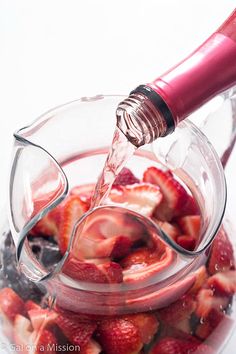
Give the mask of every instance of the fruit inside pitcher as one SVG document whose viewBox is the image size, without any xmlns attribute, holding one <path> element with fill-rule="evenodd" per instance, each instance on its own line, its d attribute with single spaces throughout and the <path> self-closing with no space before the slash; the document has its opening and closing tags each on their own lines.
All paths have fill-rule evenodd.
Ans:
<svg viewBox="0 0 236 354">
<path fill-rule="evenodd" d="M 196 271 L 194 281 L 178 298 L 170 298 L 167 306 L 153 306 L 147 311 L 140 310 L 121 314 L 95 314 L 68 310 L 55 300 L 52 305 L 44 289 L 26 279 L 17 269 L 15 258 L 15 251 L 10 234 L 5 234 L 2 255 L 0 310 L 4 334 L 20 353 L 39 353 L 78 352 L 82 354 L 159 354 L 216 353 L 232 327 L 231 314 L 234 294 L 236 290 L 236 275 L 233 249 L 226 231 L 221 227 L 208 253 L 207 262 Z M 96 219 L 90 219 L 76 249 L 76 256 L 67 260 L 63 267 L 64 275 L 83 283 L 121 285 L 142 282 L 160 273 L 174 261 L 173 251 L 160 239 L 153 239 L 151 234 L 136 220 L 124 214 L 115 219 L 110 215 L 105 215 L 101 212 Z M 184 249 L 191 251 L 195 250 L 200 241 L 202 222 L 201 211 L 194 197 L 186 186 L 169 170 L 164 170 L 160 166 L 148 165 L 139 177 L 134 170 L 126 167 L 119 173 L 105 202 L 110 205 L 119 205 L 139 213 L 150 219 L 160 227 L 173 241 Z M 28 236 L 30 246 L 36 258 L 48 269 L 53 270 L 66 252 L 75 223 L 89 210 L 95 184 L 85 183 L 79 185 L 75 184 L 64 201 L 37 223 Z"/>
</svg>

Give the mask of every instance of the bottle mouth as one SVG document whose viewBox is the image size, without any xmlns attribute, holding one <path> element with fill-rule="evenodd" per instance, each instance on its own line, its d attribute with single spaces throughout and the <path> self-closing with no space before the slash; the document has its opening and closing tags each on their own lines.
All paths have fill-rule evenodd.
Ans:
<svg viewBox="0 0 236 354">
<path fill-rule="evenodd" d="M 141 93 L 134 93 L 120 103 L 116 111 L 117 121 L 117 125 L 118 127 L 131 143 L 137 147 L 147 144 L 149 144 L 155 140 L 159 137 L 164 136 L 167 128 L 166 123 L 164 119 L 152 102 L 148 98 L 148 97 Z"/>
</svg>

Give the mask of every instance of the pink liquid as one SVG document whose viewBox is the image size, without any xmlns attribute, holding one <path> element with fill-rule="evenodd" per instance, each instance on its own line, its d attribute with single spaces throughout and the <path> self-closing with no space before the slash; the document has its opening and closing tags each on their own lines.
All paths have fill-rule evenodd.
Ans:
<svg viewBox="0 0 236 354">
<path fill-rule="evenodd" d="M 115 179 L 125 165 L 127 161 L 131 158 L 137 148 L 133 144 L 129 142 L 124 134 L 116 127 L 114 134 L 112 144 L 109 152 L 104 166 L 100 176 L 97 182 L 91 204 L 91 209 L 102 204 L 104 200 L 108 197 L 110 191 L 113 183 Z"/>
</svg>

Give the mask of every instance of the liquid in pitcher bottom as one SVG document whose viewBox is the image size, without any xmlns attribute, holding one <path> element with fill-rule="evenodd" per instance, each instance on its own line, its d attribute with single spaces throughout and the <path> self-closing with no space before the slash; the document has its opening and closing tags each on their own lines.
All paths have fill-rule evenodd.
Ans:
<svg viewBox="0 0 236 354">
<path fill-rule="evenodd" d="M 34 255 L 48 270 L 53 271 L 62 258 L 71 242 L 71 251 L 63 266 L 61 275 L 67 283 L 67 289 L 63 294 L 63 287 L 54 288 L 56 295 L 53 299 L 44 287 L 29 281 L 24 275 L 19 272 L 15 258 L 15 249 L 9 231 L 2 235 L 1 251 L 0 294 L 0 309 L 2 324 L 2 333 L 7 339 L 5 347 L 10 353 L 14 349 L 22 353 L 40 353 L 77 352 L 85 354 L 139 354 L 143 353 L 154 354 L 179 352 L 184 353 L 194 352 L 215 353 L 221 349 L 232 330 L 235 319 L 233 298 L 236 291 L 236 274 L 234 257 L 230 237 L 222 225 L 207 255 L 207 260 L 193 273 L 165 288 L 133 299 L 125 294 L 124 289 L 141 288 L 143 284 L 150 287 L 154 278 L 158 279 L 177 267 L 178 259 L 173 250 L 160 238 L 156 237 L 138 220 L 126 214 L 105 213 L 105 209 L 93 215 L 87 222 L 82 233 L 74 236 L 74 240 L 70 241 L 74 224 L 89 209 L 94 183 L 75 184 L 65 200 L 35 225 L 28 235 L 28 241 Z M 168 170 L 163 170 L 155 163 L 145 167 L 141 176 L 126 168 L 121 171 L 116 180 L 106 202 L 110 205 L 119 205 L 144 215 L 164 231 L 177 245 L 190 252 L 196 249 L 201 241 L 203 224 L 201 209 L 190 191 Z M 70 287 L 73 281 L 92 288 L 87 299 L 80 296 Z M 114 297 L 113 302 L 107 305 L 105 293 L 101 301 L 101 287 L 110 291 L 120 289 L 120 296 Z M 100 308 L 95 306 L 100 293 Z M 89 296 L 95 300 L 89 303 Z"/>
</svg>

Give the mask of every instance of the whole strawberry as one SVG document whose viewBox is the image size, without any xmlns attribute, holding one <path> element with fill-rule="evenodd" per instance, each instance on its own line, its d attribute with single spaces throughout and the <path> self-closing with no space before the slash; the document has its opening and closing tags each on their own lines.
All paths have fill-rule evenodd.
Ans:
<svg viewBox="0 0 236 354">
<path fill-rule="evenodd" d="M 97 330 L 97 335 L 96 339 L 101 345 L 103 349 L 106 354 L 138 354 L 141 349 L 143 345 L 140 333 L 138 328 L 131 322 L 127 320 L 119 318 L 120 319 L 114 319 L 106 320 L 102 321 Z"/>
</svg>

